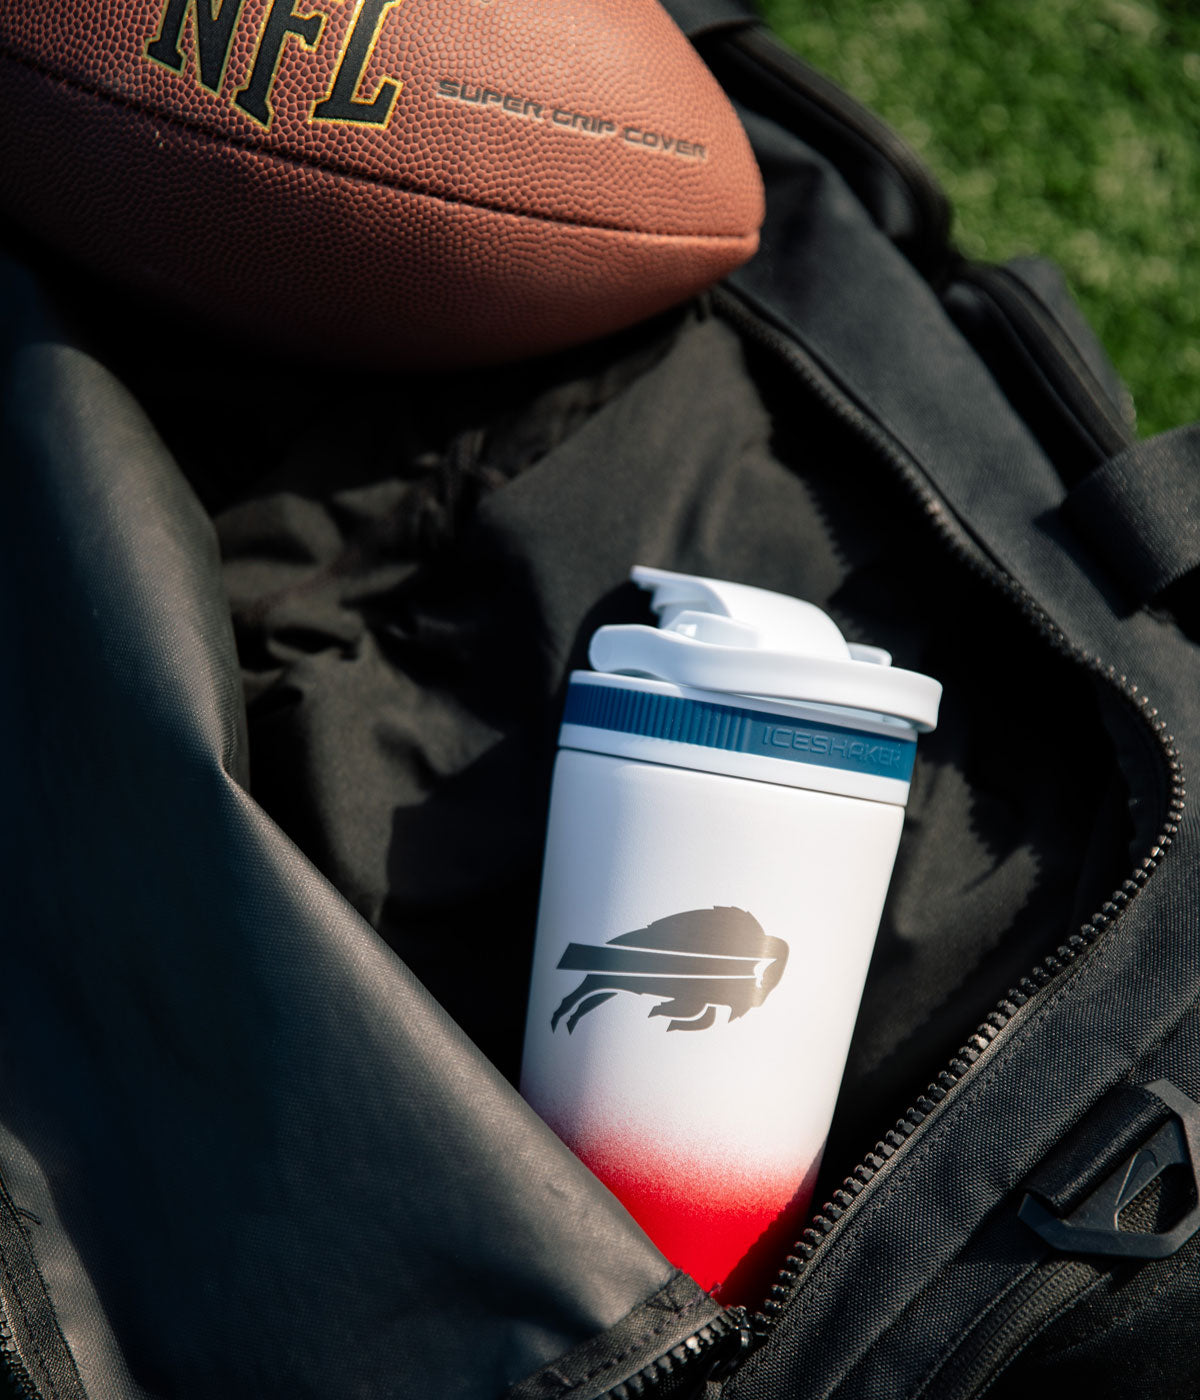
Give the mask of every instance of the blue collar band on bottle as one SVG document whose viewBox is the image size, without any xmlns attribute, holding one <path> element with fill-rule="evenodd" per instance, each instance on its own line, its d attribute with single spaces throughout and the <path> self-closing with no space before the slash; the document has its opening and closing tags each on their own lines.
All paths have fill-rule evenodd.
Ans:
<svg viewBox="0 0 1200 1400">
<path fill-rule="evenodd" d="M 751 708 L 722 700 L 574 680 L 569 688 L 563 723 L 742 754 L 756 754 L 768 759 L 798 762 L 906 781 L 912 776 L 916 745 L 910 731 L 890 733 L 823 722 L 796 707 Z"/>
<path fill-rule="evenodd" d="M 942 686 L 930 677 L 892 667 L 888 652 L 846 642 L 833 620 L 812 604 L 750 586 L 636 566 L 632 580 L 651 592 L 658 628 L 637 624 L 600 627 L 588 654 L 594 671 L 573 673 L 559 742 L 568 747 L 887 802 L 905 802 L 913 766 L 917 733 L 935 728 Z"/>
</svg>

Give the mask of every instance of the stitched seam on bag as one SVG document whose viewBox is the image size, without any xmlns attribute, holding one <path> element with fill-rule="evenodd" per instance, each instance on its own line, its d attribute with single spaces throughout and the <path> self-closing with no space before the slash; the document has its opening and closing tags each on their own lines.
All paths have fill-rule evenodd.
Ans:
<svg viewBox="0 0 1200 1400">
<path fill-rule="evenodd" d="M 890 1182 L 884 1194 L 871 1204 L 870 1212 L 830 1254 L 835 1259 L 855 1242 L 879 1212 L 937 1144 L 969 1109 L 977 1106 L 970 1095 L 965 1095 L 962 1101 L 928 1139 L 914 1148 L 916 1154 Z M 1074 976 L 1069 976 L 1066 984 L 1060 988 L 1008 1045 L 984 1078 L 974 1088 L 975 1095 L 994 1081 L 1008 1061 L 1034 1033 L 1073 986 Z M 819 1280 L 798 1299 L 798 1307 L 789 1320 L 803 1318 L 808 1310 L 808 1299 L 817 1297 L 826 1286 L 824 1281 Z M 886 1324 L 880 1335 L 895 1324 L 914 1300 L 910 1298 Z M 834 1389 L 843 1384 L 844 1375 L 833 1382 Z M 735 1400 L 740 1386 L 730 1391 L 730 1400 Z M 950 1265 L 948 1260 L 936 1277 Z M 829 1397 L 834 1390 L 827 1390 L 822 1394 Z M 859 1363 L 856 1359 L 851 1370 Z"/>
<path fill-rule="evenodd" d="M 1104 1280 L 1100 1277 L 1093 1281 L 1088 1288 L 1075 1297 L 1064 1302 L 1046 1318 L 1036 1332 L 1023 1343 L 1009 1356 L 1004 1359 L 1001 1368 L 984 1381 L 982 1387 L 973 1394 L 972 1400 L 977 1400 L 988 1393 L 996 1382 L 1001 1379 L 1010 1366 L 1053 1325 L 1068 1311 L 1080 1303 L 1085 1302 L 1090 1295 Z"/>
<path fill-rule="evenodd" d="M 1151 1302 L 1160 1293 L 1175 1280 L 1178 1275 L 1191 1260 L 1185 1255 L 1173 1260 L 1170 1272 L 1164 1275 L 1150 1290 L 1146 1295 L 1116 1313 L 1104 1326 L 1103 1331 L 1110 1332 Z M 1091 1332 L 1088 1336 L 1077 1340 L 1060 1350 L 1051 1351 L 1050 1355 L 1056 1358 L 1069 1356 L 1071 1352 L 1090 1342 L 1097 1333 Z"/>
<path fill-rule="evenodd" d="M 10 1266 L 7 1255 L 0 1248 L 0 1267 L 3 1271 L 4 1277 L 10 1286 L 10 1297 L 19 1312 L 28 1334 L 30 1350 L 39 1363 L 44 1382 L 53 1400 L 60 1400 L 60 1394 L 54 1380 L 53 1371 L 36 1339 L 36 1329 L 22 1298 L 19 1286 Z"/>
<path fill-rule="evenodd" d="M 883 1196 L 871 1204 L 871 1211 L 831 1253 L 833 1258 L 848 1248 L 869 1225 L 873 1216 L 886 1205 L 892 1195 L 921 1163 L 938 1141 L 972 1105 L 971 1096 L 965 1096 L 962 1102 L 928 1139 L 913 1146 L 914 1156 L 889 1184 Z M 1073 987 L 1074 978 L 1083 964 L 1079 963 L 1074 968 L 1063 985 L 1004 1049 L 1000 1056 L 975 1088 L 981 1090 L 996 1078 L 1023 1043 L 1029 1039 Z M 1200 1010 L 1200 999 L 1196 999 L 1167 1032 L 1138 1053 L 1140 1059 L 1166 1044 L 1183 1030 L 1189 1016 Z M 895 1325 L 916 1300 L 915 1296 L 907 1301 L 887 1323 L 879 1335 L 883 1335 Z M 852 1362 L 851 1369 L 832 1383 L 833 1388 L 824 1392 L 825 1397 L 831 1395 L 858 1366 L 861 1357 Z M 806 1297 L 802 1294 L 793 1318 L 802 1319 L 808 1310 Z M 826 1286 L 824 1281 L 819 1281 L 806 1292 L 814 1299 Z M 735 1376 L 735 1386 L 730 1389 L 729 1400 L 735 1400 L 740 1390 Z M 747 1377 L 759 1371 L 750 1363 L 741 1373 Z M 952 1261 L 948 1260 L 933 1277 L 940 1277 Z"/>
<path fill-rule="evenodd" d="M 1104 1331 L 1111 1331 L 1146 1306 L 1161 1292 L 1173 1282 L 1189 1261 L 1181 1251 L 1174 1261 L 1170 1273 L 1165 1273 L 1143 1297 L 1132 1302 L 1112 1316 L 1105 1325 Z M 1171 1028 L 1165 1032 L 1140 1053 L 1139 1058 L 1143 1060 L 1157 1053 L 1166 1051 L 1171 1042 L 1181 1035 L 1191 1021 L 1200 1015 L 1200 998 L 1196 998 Z M 1055 1357 L 1068 1357 L 1070 1353 L 1086 1343 L 1088 1338 L 1075 1341 L 1061 1349 L 1054 1349 L 1049 1354 Z M 1039 1339 L 1034 1336 L 1027 1345 L 1031 1345 Z"/>
<path fill-rule="evenodd" d="M 745 241 L 753 236 L 752 232 L 734 232 L 718 234 L 641 228 L 561 217 L 553 214 L 511 209 L 466 198 L 440 194 L 380 172 L 357 171 L 289 152 L 272 151 L 234 133 L 224 133 L 103 90 L 79 79 L 58 73 L 11 47 L 0 46 L 0 59 L 6 59 L 63 86 L 127 110 L 147 119 L 181 130 L 214 143 L 259 156 L 282 165 L 312 170 L 334 177 L 380 187 L 458 207 L 565 228 L 718 244 Z"/>
<path fill-rule="evenodd" d="M 1012 1293 L 1030 1278 L 1039 1266 L 1035 1262 L 1011 1280 L 971 1322 L 965 1330 L 958 1329 L 947 1339 L 935 1356 L 929 1370 L 915 1382 L 917 1388 L 906 1393 L 905 1400 L 917 1400 L 937 1378 L 948 1357 L 964 1343 L 1011 1297 Z"/>
<path fill-rule="evenodd" d="M 948 1339 L 936 1356 L 929 1372 L 917 1383 L 918 1389 L 908 1393 L 907 1400 L 919 1400 L 924 1390 L 936 1377 L 940 1367 L 966 1336 L 991 1314 L 1003 1299 L 1010 1295 L 1012 1289 L 1031 1275 L 1038 1266 L 1033 1265 L 992 1301 L 990 1305 L 974 1319 L 967 1334 L 960 1333 Z M 1184 1028 L 1189 1020 L 1200 1012 L 1199 997 L 1178 1020 L 1154 1042 L 1139 1053 L 1139 1059 L 1145 1059 L 1165 1048 Z M 1043 1335 L 1046 1327 L 1056 1320 L 1067 1310 L 1086 1299 L 1086 1293 L 1062 1305 L 1043 1326 L 1010 1357 L 1005 1360 L 1006 1368 Z M 1157 1284 L 1155 1289 L 1138 1303 L 1129 1304 L 1128 1313 L 1132 1313 L 1147 1302 L 1159 1290 Z M 1118 1315 L 1118 1319 L 1128 1315 L 1124 1312 Z"/>
</svg>

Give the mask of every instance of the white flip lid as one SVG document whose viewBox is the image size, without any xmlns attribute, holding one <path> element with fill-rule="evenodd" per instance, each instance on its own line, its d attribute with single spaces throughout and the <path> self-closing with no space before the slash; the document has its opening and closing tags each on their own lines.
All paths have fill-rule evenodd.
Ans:
<svg viewBox="0 0 1200 1400">
<path fill-rule="evenodd" d="M 653 594 L 651 606 L 660 619 L 658 628 L 637 624 L 601 626 L 592 638 L 588 659 L 597 671 L 651 678 L 713 692 L 777 698 L 843 707 L 899 718 L 926 732 L 936 727 L 942 685 L 928 676 L 892 667 L 890 654 L 879 648 L 846 643 L 835 623 L 816 606 L 797 599 L 746 585 L 671 572 L 638 565 L 631 570 L 632 581 Z"/>
</svg>

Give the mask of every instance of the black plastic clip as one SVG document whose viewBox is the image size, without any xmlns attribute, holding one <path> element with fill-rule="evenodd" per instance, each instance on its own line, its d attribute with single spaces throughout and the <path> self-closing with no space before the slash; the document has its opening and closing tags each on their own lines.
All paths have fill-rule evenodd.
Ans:
<svg viewBox="0 0 1200 1400">
<path fill-rule="evenodd" d="M 1185 1165 L 1190 1169 L 1194 1186 L 1200 1185 L 1200 1107 L 1164 1078 L 1144 1086 L 1175 1114 L 1064 1218 L 1054 1214 L 1034 1196 L 1026 1193 L 1019 1209 L 1018 1217 L 1055 1250 L 1073 1254 L 1096 1254 L 1129 1258 L 1160 1259 L 1171 1255 L 1200 1229 L 1200 1195 L 1186 1215 L 1172 1229 L 1159 1234 L 1119 1229 L 1118 1218 L 1123 1209 L 1170 1166 Z"/>
</svg>

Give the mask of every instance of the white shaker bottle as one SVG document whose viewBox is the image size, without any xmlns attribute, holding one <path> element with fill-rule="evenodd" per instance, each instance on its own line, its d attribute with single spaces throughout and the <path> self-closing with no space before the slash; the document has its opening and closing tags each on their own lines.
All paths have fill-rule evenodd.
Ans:
<svg viewBox="0 0 1200 1400">
<path fill-rule="evenodd" d="M 901 832 L 918 731 L 935 727 L 942 686 L 932 678 L 894 668 L 882 650 L 846 643 L 833 621 L 812 604 L 752 587 L 638 566 L 631 577 L 651 593 L 660 624 L 600 627 L 588 651 L 594 671 L 572 673 L 554 773 L 521 1081 L 526 1100 L 623 1202 L 667 1257 L 728 1302 L 753 1301 L 805 1221 Z"/>
</svg>

